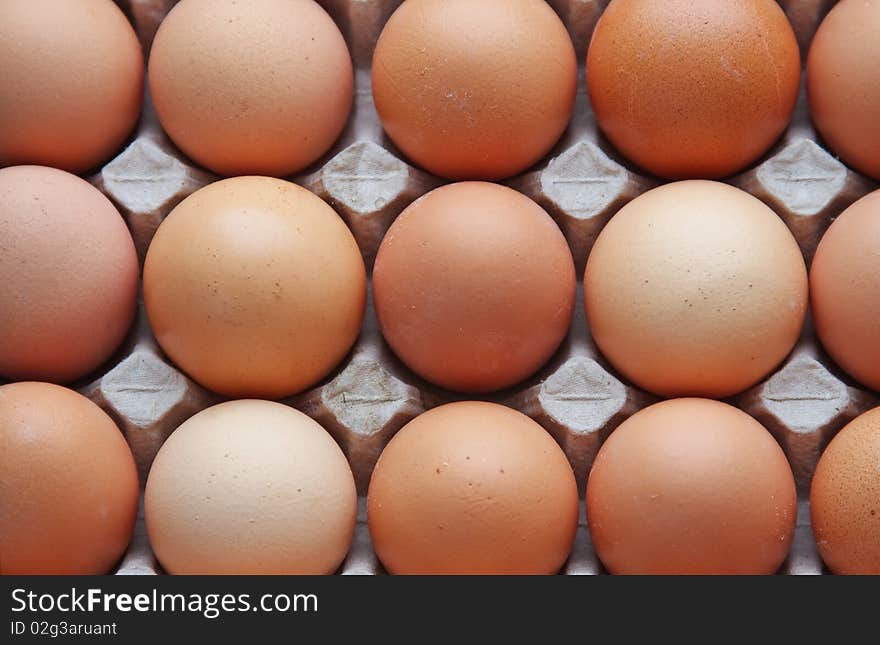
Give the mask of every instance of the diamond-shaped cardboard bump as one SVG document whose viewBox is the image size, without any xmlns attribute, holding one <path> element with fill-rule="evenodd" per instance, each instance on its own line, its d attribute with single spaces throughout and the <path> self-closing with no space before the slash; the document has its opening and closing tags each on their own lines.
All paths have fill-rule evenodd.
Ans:
<svg viewBox="0 0 880 645">
<path fill-rule="evenodd" d="M 760 384 L 737 397 L 737 405 L 764 425 L 780 442 L 792 466 L 799 489 L 808 492 L 815 467 L 826 445 L 843 426 L 857 416 L 877 405 L 878 400 L 875 395 L 849 385 L 832 373 L 820 362 L 817 347 L 811 343 L 804 343 L 797 348 L 779 371 Z"/>
<path fill-rule="evenodd" d="M 189 417 L 217 402 L 219 398 L 200 386 L 163 360 L 150 348 L 138 346 L 133 352 L 98 380 L 81 391 L 106 411 L 119 426 L 132 449 L 142 483 L 144 482 L 157 452 L 168 436 Z"/>
<path fill-rule="evenodd" d="M 566 360 L 540 383 L 515 396 L 511 401 L 512 405 L 534 419 L 557 439 L 572 464 L 580 492 L 584 492 L 587 475 L 601 443 L 617 425 L 653 400 L 650 396 L 623 383 L 590 356 L 574 355 Z"/>
<path fill-rule="evenodd" d="M 582 271 L 595 239 L 607 222 L 621 207 L 653 185 L 651 181 L 633 173 L 606 154 L 600 147 L 591 141 L 581 140 L 550 161 L 546 168 L 528 174 L 512 182 L 511 186 L 529 196 L 547 210 L 560 226 L 570 245 L 578 272 Z"/>
<path fill-rule="evenodd" d="M 334 207 L 348 224 L 358 243 L 367 263 L 370 267 L 380 243 L 391 224 L 403 209 L 416 199 L 438 185 L 437 181 L 402 161 L 373 141 L 357 141 L 336 154 L 322 169 L 302 182 L 304 186 L 317 194 Z"/>
<path fill-rule="evenodd" d="M 386 444 L 400 428 L 425 410 L 419 390 L 401 380 L 386 369 L 380 360 L 380 350 L 372 343 L 361 343 L 355 350 L 349 362 L 328 382 L 304 394 L 290 399 L 292 404 L 316 420 L 337 439 L 350 462 L 359 493 L 366 493 L 373 468 Z"/>
<path fill-rule="evenodd" d="M 734 184 L 762 200 L 775 210 L 786 223 L 797 240 L 806 259 L 810 261 L 822 236 L 833 218 L 853 202 L 871 190 L 871 182 L 853 172 L 813 141 L 805 138 L 794 138 L 760 165 L 733 180 Z"/>
<path fill-rule="evenodd" d="M 105 166 L 92 182 L 113 201 L 126 220 L 133 237 L 139 257 L 142 263 L 154 234 L 159 225 L 172 209 L 186 197 L 215 179 L 211 174 L 182 162 L 161 144 L 149 136 L 143 135 L 137 138 L 119 155 Z"/>
</svg>

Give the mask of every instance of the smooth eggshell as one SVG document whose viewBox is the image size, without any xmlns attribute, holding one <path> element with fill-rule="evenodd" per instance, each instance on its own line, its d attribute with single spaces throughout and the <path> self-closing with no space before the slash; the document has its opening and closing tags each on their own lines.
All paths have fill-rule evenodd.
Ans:
<svg viewBox="0 0 880 645">
<path fill-rule="evenodd" d="M 819 28 L 812 42 L 807 65 L 807 88 L 812 118 L 824 140 L 846 163 L 861 172 L 880 180 L 880 42 L 877 37 L 880 32 L 880 0 L 843 0 L 834 6 Z"/>
<path fill-rule="evenodd" d="M 128 446 L 116 425 L 97 405 L 74 391 L 48 383 L 20 382 L 0 387 L 0 547 L 0 575 L 56 574 L 96 575 L 107 573 L 120 558 L 129 542 L 137 513 L 138 481 L 134 460 Z"/>
<path fill-rule="evenodd" d="M 389 19 L 376 45 L 372 67 L 373 96 L 382 124 L 390 138 L 409 158 L 432 173 L 452 179 L 501 179 L 525 170 L 547 154 L 566 129 L 573 110 L 577 83 L 577 63 L 573 45 L 562 21 L 543 0 L 407 0 Z"/>
<path fill-rule="evenodd" d="M 635 414 L 617 428 L 599 450 L 587 484 L 587 517 L 593 544 L 607 571 L 616 574 L 774 574 L 787 556 L 793 538 L 797 511 L 794 477 L 783 452 L 771 435 L 754 419 L 730 405 L 703 399 L 677 399 L 656 404 Z"/>
<path fill-rule="evenodd" d="M 837 574 L 880 575 L 880 407 L 858 417 L 842 429 L 831 442 L 821 457 L 813 477 L 810 502 L 812 527 L 821 556 L 828 567 Z"/>
<path fill-rule="evenodd" d="M 640 387 L 664 396 L 701 396 L 721 398 L 738 393 L 762 379 L 788 355 L 800 335 L 807 307 L 808 285 L 805 263 L 796 241 L 780 218 L 762 202 L 738 189 L 716 182 L 694 180 L 666 185 L 643 194 L 622 208 L 601 232 L 591 252 L 585 272 L 585 300 L 590 329 L 599 348 L 617 370 Z"/>
<path fill-rule="evenodd" d="M 438 407 L 417 417 L 398 432 L 382 453 L 373 474 L 368 493 L 368 523 L 376 553 L 387 570 L 395 574 L 551 574 L 557 572 L 568 557 L 577 528 L 578 498 L 574 474 L 562 450 L 542 427 L 518 411 L 486 402 L 459 402 Z"/>
<path fill-rule="evenodd" d="M 166 571 L 173 574 L 331 574 L 339 567 L 351 544 L 355 524 L 357 499 L 353 476 L 341 449 L 321 426 L 301 412 L 282 404 L 255 400 L 227 402 L 204 410 L 185 422 L 165 441 L 152 466 L 145 491 L 146 522 L 152 548 Z"/>
<path fill-rule="evenodd" d="M 0 159 L 0 165 L 41 164 L 79 173 L 92 169 L 119 150 L 138 120 L 142 102 L 144 69 L 142 51 L 133 29 L 120 9 L 110 0 L 3 0 L 0 4 Z"/>
<path fill-rule="evenodd" d="M 880 390 L 880 191 L 876 191 L 856 202 L 834 221 L 820 242 L 811 267 L 810 279 L 813 317 L 820 340 L 835 362 L 857 380 L 875 390 Z"/>
<path fill-rule="evenodd" d="M 348 49 L 340 31 L 328 14 L 313 0 L 181 0 L 163 21 L 152 44 L 149 65 L 149 82 L 153 101 L 163 128 L 182 151 L 198 163 L 224 176 L 251 174 L 281 176 L 300 171 L 323 155 L 341 134 L 351 109 L 353 93 L 353 69 Z"/>
<path fill-rule="evenodd" d="M 587 80 L 591 100 L 600 129 L 623 155 L 649 172 L 667 178 L 717 178 L 740 171 L 761 156 L 782 133 L 791 119 L 800 83 L 800 57 L 796 37 L 781 7 L 773 0 L 732 1 L 728 0 L 613 0 L 599 19 L 591 40 L 587 61 Z"/>
<path fill-rule="evenodd" d="M 567 242 L 555 222 L 539 205 L 511 189 L 483 182 L 467 182 L 442 187 L 417 200 L 400 215 L 384 238 L 377 255 L 373 276 L 375 306 L 384 336 L 394 351 L 410 368 L 431 382 L 457 391 L 491 391 L 512 385 L 531 375 L 550 358 L 567 333 L 572 314 L 576 283 L 574 264 Z"/>
<path fill-rule="evenodd" d="M 64 171 L 39 166 L 19 166 L 0 169 L 0 375 L 16 380 L 70 381 L 85 375 L 100 366 L 120 345 L 133 319 L 137 295 L 139 268 L 134 243 L 120 214 L 106 197 L 85 181 Z"/>
<path fill-rule="evenodd" d="M 358 336 L 366 302 L 366 271 L 357 244 L 344 222 L 325 202 L 302 187 L 282 180 L 262 177 L 239 177 L 210 184 L 181 202 L 161 224 L 148 250 L 144 270 L 144 298 L 152 329 L 159 343 L 175 363 L 201 384 L 226 396 L 278 398 L 298 392 L 320 380 L 342 360 Z"/>
</svg>

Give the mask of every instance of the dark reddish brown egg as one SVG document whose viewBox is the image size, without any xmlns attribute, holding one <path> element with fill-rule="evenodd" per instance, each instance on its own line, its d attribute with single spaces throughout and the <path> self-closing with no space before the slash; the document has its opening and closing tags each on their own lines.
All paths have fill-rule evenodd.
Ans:
<svg viewBox="0 0 880 645">
<path fill-rule="evenodd" d="M 793 111 L 800 81 L 800 56 L 794 32 L 778 3 L 772 0 L 733 2 L 726 0 L 613 0 L 602 15 L 593 34 L 587 61 L 587 78 L 592 105 L 602 131 L 624 156 L 651 173 L 668 178 L 718 178 L 743 169 L 763 154 L 786 128 Z"/>
</svg>

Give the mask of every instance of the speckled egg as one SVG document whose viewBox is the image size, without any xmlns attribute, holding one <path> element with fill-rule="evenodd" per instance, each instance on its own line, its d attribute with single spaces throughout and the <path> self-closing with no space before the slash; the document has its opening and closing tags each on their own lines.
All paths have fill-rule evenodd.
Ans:
<svg viewBox="0 0 880 645">
<path fill-rule="evenodd" d="M 558 571 L 570 553 L 577 526 L 578 496 L 574 475 L 564 452 L 541 426 L 521 413 L 497 404 L 482 402 L 458 402 L 435 408 L 417 417 L 396 434 L 380 456 L 371 480 L 368 495 L 368 521 L 374 547 L 383 565 L 392 574 L 552 574 Z"/>
<path fill-rule="evenodd" d="M 843 428 L 831 442 L 823 454 L 816 468 L 812 483 L 810 505 L 812 526 L 818 548 L 824 562 L 836 574 L 880 575 L 880 407 L 858 417 Z"/>
<path fill-rule="evenodd" d="M 209 389 L 233 397 L 279 398 L 302 391 L 328 374 L 345 356 L 359 335 L 366 299 L 366 271 L 357 243 L 342 219 L 316 195 L 290 182 L 266 177 L 238 177 L 210 184 L 182 201 L 162 223 L 149 247 L 144 268 L 144 300 L 154 335 L 168 356 L 191 377 Z"/>
<path fill-rule="evenodd" d="M 151 545 L 165 571 L 176 574 L 331 574 L 339 567 L 351 544 L 356 516 L 356 492 L 353 476 L 341 449 L 318 423 L 291 407 L 267 401 L 243 400 L 221 403 L 196 414 L 174 431 L 160 450 L 152 466 L 145 491 L 145 515 Z"/>
<path fill-rule="evenodd" d="M 592 335 L 603 354 L 622 375 L 644 389 L 665 396 L 701 396 L 723 399 L 759 382 L 789 354 L 801 333 L 808 302 L 807 272 L 799 246 L 782 220 L 760 200 L 734 187 L 717 182 L 692 180 L 664 185 L 643 194 L 622 208 L 600 233 L 588 259 L 584 281 L 586 311 Z"/>
</svg>

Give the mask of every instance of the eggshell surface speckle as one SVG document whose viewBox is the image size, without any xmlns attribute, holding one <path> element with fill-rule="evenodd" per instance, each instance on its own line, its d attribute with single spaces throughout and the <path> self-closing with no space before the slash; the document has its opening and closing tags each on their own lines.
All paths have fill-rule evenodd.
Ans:
<svg viewBox="0 0 880 645">
<path fill-rule="evenodd" d="M 95 188 L 80 178 L 60 170 L 35 166 L 19 166 L 0 169 L 0 376 L 18 380 L 39 380 L 67 382 L 83 376 L 100 366 L 120 345 L 133 320 L 137 295 L 139 268 L 134 244 L 125 223 L 111 202 Z"/>
<path fill-rule="evenodd" d="M 175 363 L 205 387 L 228 396 L 278 398 L 301 391 L 321 379 L 341 361 L 358 337 L 366 302 L 366 272 L 358 246 L 344 222 L 325 202 L 305 189 L 283 180 L 260 177 L 240 177 L 217 182 L 198 191 L 179 204 L 160 226 L 148 250 L 144 270 L 144 300 L 156 340 Z"/>
<path fill-rule="evenodd" d="M 432 173 L 452 179 L 500 179 L 523 171 L 549 152 L 567 126 L 573 110 L 577 84 L 577 62 L 572 42 L 561 20 L 543 0 L 407 0 L 391 16 L 376 45 L 372 67 L 373 94 L 377 111 L 387 134 L 406 156 Z"/>
<path fill-rule="evenodd" d="M 854 378 L 874 390 L 880 390 L 880 190 L 861 199 L 844 211 L 832 224 L 820 242 L 812 264 L 810 278 L 813 317 L 820 340 L 835 362 Z"/>
<path fill-rule="evenodd" d="M 97 405 L 74 391 L 48 383 L 20 382 L 0 387 L 0 547 L 0 575 L 56 574 L 97 575 L 107 573 L 122 555 L 129 542 L 137 513 L 138 482 L 134 459 L 119 429 Z"/>
<path fill-rule="evenodd" d="M 577 527 L 578 497 L 574 474 L 563 452 L 546 431 L 525 415 L 503 406 L 481 402 L 457 402 L 427 411 L 405 426 L 385 448 L 374 471 L 368 494 L 368 523 L 376 552 L 389 573 L 397 574 L 555 574 L 568 557 Z"/>
<path fill-rule="evenodd" d="M 592 37 L 587 60 L 587 80 L 591 101 L 599 127 L 624 156 L 655 175 L 674 179 L 722 177 L 741 170 L 761 156 L 782 133 L 791 118 L 800 84 L 800 57 L 794 31 L 775 0 L 613 0 L 599 19 Z"/>
<path fill-rule="evenodd" d="M 142 103 L 144 70 L 141 48 L 133 29 L 120 9 L 110 0 L 3 0 L 0 4 L 0 159 L 0 165 L 41 164 L 79 173 L 90 170 L 119 150 L 138 120 Z"/>
<path fill-rule="evenodd" d="M 720 398 L 733 395 L 760 381 L 790 353 L 800 335 L 807 307 L 808 285 L 805 263 L 796 241 L 782 220 L 761 201 L 738 189 L 716 182 L 694 180 L 669 184 L 643 194 L 622 208 L 601 232 L 588 259 L 584 283 L 587 316 L 594 339 L 605 357 L 627 378 L 647 390 L 665 396 L 701 396 Z"/>
<path fill-rule="evenodd" d="M 858 417 L 842 429 L 831 442 L 823 454 L 816 468 L 811 491 L 811 519 L 816 542 L 823 560 L 834 573 L 843 574 L 880 575 L 880 407 Z"/>
<path fill-rule="evenodd" d="M 300 171 L 323 155 L 341 134 L 351 109 L 353 93 L 353 69 L 346 43 L 331 17 L 313 0 L 181 0 L 163 21 L 153 43 L 149 64 L 150 91 L 163 128 L 182 151 L 198 163 L 224 176 L 252 174 L 280 176 Z"/>
<path fill-rule="evenodd" d="M 398 356 L 415 372 L 432 382 L 454 390 L 485 392 L 510 386 L 532 374 L 551 357 L 567 333 L 571 321 L 576 283 L 574 264 L 567 242 L 555 222 L 540 206 L 512 189 L 484 182 L 466 182 L 442 187 L 417 200 L 400 215 L 387 233 L 378 252 L 373 275 L 375 305 L 384 336 Z"/>
<path fill-rule="evenodd" d="M 145 495 L 146 522 L 152 547 L 166 571 L 175 574 L 331 574 L 340 566 L 351 544 L 356 516 L 356 490 L 351 470 L 340 448 L 320 425 L 305 415 L 285 405 L 265 401 L 238 400 L 211 407 L 190 418 L 173 433 L 160 450 L 150 472 Z"/>
<path fill-rule="evenodd" d="M 861 172 L 880 180 L 880 42 L 876 36 L 880 31 L 880 0 L 843 0 L 834 6 L 817 31 L 810 50 L 807 68 L 807 83 L 811 114 L 817 128 L 829 147 L 849 165 Z"/>
<path fill-rule="evenodd" d="M 741 411 L 723 403 L 702 399 L 676 399 L 653 405 L 638 412 L 615 429 L 597 454 L 587 485 L 587 517 L 594 546 L 608 572 L 618 574 L 774 574 L 787 556 L 793 538 L 797 510 L 794 477 L 782 449 L 759 423 Z"/>
</svg>

